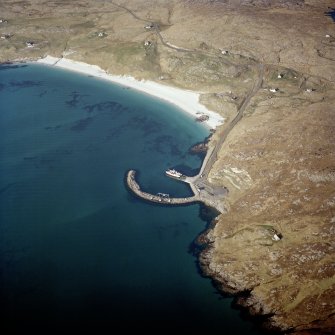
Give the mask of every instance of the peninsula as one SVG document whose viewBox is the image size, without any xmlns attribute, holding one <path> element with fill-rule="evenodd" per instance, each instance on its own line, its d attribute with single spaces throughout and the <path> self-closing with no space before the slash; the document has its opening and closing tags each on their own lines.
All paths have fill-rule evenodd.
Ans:
<svg viewBox="0 0 335 335">
<path fill-rule="evenodd" d="M 51 56 L 61 63 L 91 64 L 100 67 L 100 75 L 111 74 L 118 78 L 124 78 L 176 88 L 189 94 L 193 102 L 187 107 L 177 104 L 184 109 L 193 109 L 193 116 L 209 116 L 208 127 L 215 130 L 206 146 L 208 150 L 201 174 L 191 183 L 212 193 L 213 206 L 221 213 L 210 228 L 198 240 L 205 244 L 199 256 L 199 263 L 203 271 L 225 292 L 237 295 L 236 303 L 247 308 L 252 315 L 262 315 L 266 328 L 299 334 L 329 334 L 335 332 L 335 258 L 334 254 L 335 214 L 335 45 L 334 0 L 184 0 L 156 1 L 142 0 L 98 1 L 92 0 L 56 1 L 27 0 L 23 1 L 3 0 L 0 4 L 0 62 L 33 61 Z"/>
</svg>

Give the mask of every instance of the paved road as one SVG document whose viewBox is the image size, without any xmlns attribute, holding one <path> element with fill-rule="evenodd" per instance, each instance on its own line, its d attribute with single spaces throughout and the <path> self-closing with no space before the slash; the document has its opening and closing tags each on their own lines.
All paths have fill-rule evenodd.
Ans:
<svg viewBox="0 0 335 335">
<path fill-rule="evenodd" d="M 199 174 L 192 178 L 192 182 L 195 187 L 199 188 L 200 186 L 205 187 L 206 190 L 210 190 L 216 187 L 209 183 L 208 178 L 209 173 L 217 159 L 218 152 L 221 148 L 227 137 L 231 131 L 236 125 L 243 117 L 244 112 L 249 104 L 252 98 L 258 91 L 261 87 L 263 82 L 264 70 L 264 65 L 259 63 L 258 68 L 259 71 L 257 80 L 254 84 L 251 90 L 241 103 L 238 109 L 238 113 L 228 126 L 224 128 L 218 136 L 218 140 L 214 143 L 212 148 L 210 148 L 203 162 L 203 164 Z"/>
<path fill-rule="evenodd" d="M 258 67 L 259 72 L 257 80 L 254 84 L 253 87 L 246 97 L 243 100 L 238 108 L 238 112 L 234 119 L 230 123 L 222 132 L 219 136 L 219 140 L 214 144 L 214 148 L 208 152 L 209 157 L 204 160 L 203 166 L 200 174 L 207 178 L 210 171 L 213 165 L 217 159 L 217 155 L 224 142 L 231 131 L 242 118 L 245 110 L 249 104 L 252 98 L 258 91 L 261 87 L 263 82 L 264 68 L 264 64 L 259 64 Z"/>
<path fill-rule="evenodd" d="M 264 73 L 264 65 L 260 63 L 258 66 L 258 77 L 251 90 L 239 105 L 237 114 L 233 120 L 225 127 L 221 130 L 217 130 L 220 132 L 217 136 L 218 140 L 213 141 L 211 147 L 208 151 L 204 160 L 200 171 L 198 175 L 193 177 L 187 177 L 185 181 L 190 184 L 196 198 L 216 208 L 223 213 L 224 209 L 221 200 L 227 192 L 227 189 L 211 185 L 208 180 L 208 175 L 212 168 L 218 157 L 218 153 L 230 132 L 243 117 L 245 111 L 254 95 L 258 92 L 262 85 Z M 187 49 L 172 45 L 165 41 L 160 31 L 159 24 L 139 17 L 132 11 L 128 8 L 111 1 L 112 4 L 126 11 L 136 19 L 152 25 L 151 31 L 155 32 L 162 44 L 166 47 L 179 52 L 185 52 L 203 54 L 213 56 L 217 56 L 217 54 L 209 51 L 196 49 Z M 220 60 L 227 65 L 231 66 L 240 66 L 221 56 Z"/>
<path fill-rule="evenodd" d="M 218 151 L 220 150 L 230 132 L 243 117 L 244 112 L 249 104 L 252 98 L 262 86 L 264 73 L 264 65 L 259 63 L 258 68 L 259 72 L 258 77 L 249 93 L 243 100 L 238 108 L 238 112 L 234 119 L 217 135 L 218 139 L 208 151 L 204 160 L 200 171 L 197 176 L 187 178 L 187 181 L 190 185 L 195 195 L 203 202 L 217 209 L 222 213 L 225 211 L 222 200 L 229 191 L 225 188 L 219 187 L 211 184 L 208 179 L 208 175 L 214 164 L 217 160 Z"/>
</svg>

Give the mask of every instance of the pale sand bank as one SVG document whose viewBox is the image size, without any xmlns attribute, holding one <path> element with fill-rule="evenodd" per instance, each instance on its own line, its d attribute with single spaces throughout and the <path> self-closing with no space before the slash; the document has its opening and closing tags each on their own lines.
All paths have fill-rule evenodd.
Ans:
<svg viewBox="0 0 335 335">
<path fill-rule="evenodd" d="M 200 94 L 196 92 L 180 89 L 150 81 L 140 81 L 130 76 L 118 76 L 109 74 L 96 65 L 91 65 L 81 62 L 75 61 L 65 58 L 57 58 L 50 56 L 46 57 L 37 61 L 37 62 L 87 74 L 129 87 L 167 101 L 175 105 L 196 118 L 197 117 L 203 114 L 209 116 L 208 120 L 203 122 L 208 127 L 213 129 L 224 123 L 224 118 L 217 113 L 209 110 L 206 107 L 199 103 Z"/>
</svg>

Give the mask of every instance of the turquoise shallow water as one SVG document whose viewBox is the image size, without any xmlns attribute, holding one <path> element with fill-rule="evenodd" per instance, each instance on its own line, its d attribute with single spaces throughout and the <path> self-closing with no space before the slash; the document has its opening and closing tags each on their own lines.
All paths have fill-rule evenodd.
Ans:
<svg viewBox="0 0 335 335">
<path fill-rule="evenodd" d="M 187 333 L 204 331 L 208 334 L 259 334 L 251 322 L 241 319 L 238 311 L 231 308 L 231 299 L 220 297 L 209 279 L 201 277 L 197 269 L 195 257 L 189 252 L 190 244 L 206 226 L 197 204 L 183 207 L 164 207 L 146 203 L 129 194 L 124 184 L 126 171 L 133 168 L 139 171 L 139 182 L 144 189 L 153 193 L 161 191 L 176 196 L 186 196 L 191 193 L 187 186 L 164 176 L 166 168 L 178 166 L 189 173 L 195 173 L 202 163 L 200 157 L 188 153 L 189 148 L 209 135 L 208 131 L 176 108 L 161 101 L 129 89 L 87 76 L 36 64 L 0 67 L 0 242 L 2 329 L 18 332 L 30 328 L 44 331 L 69 329 L 78 333 L 87 330 L 111 333 L 119 325 L 124 332 L 144 330 L 148 333 Z"/>
</svg>

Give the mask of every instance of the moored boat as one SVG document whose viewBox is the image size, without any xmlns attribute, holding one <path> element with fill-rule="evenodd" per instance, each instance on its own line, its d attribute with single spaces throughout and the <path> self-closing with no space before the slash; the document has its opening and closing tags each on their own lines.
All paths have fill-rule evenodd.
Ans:
<svg viewBox="0 0 335 335">
<path fill-rule="evenodd" d="M 168 169 L 168 171 L 167 169 L 165 173 L 167 173 L 165 174 L 171 177 L 177 178 L 181 178 L 183 177 L 182 173 L 179 172 L 174 169 Z"/>
</svg>

